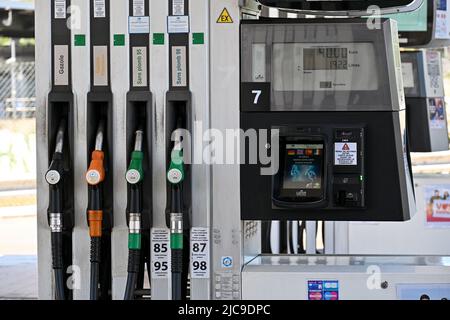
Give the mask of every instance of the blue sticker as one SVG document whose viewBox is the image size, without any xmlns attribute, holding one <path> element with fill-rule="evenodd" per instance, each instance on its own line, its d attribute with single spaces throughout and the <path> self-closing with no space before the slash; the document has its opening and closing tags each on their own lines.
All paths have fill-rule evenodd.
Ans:
<svg viewBox="0 0 450 320">
<path fill-rule="evenodd" d="M 225 268 L 232 268 L 233 266 L 233 258 L 228 256 L 224 257 L 221 258 L 222 263 L 222 267 Z"/>
<path fill-rule="evenodd" d="M 311 281 L 308 281 L 308 300 L 339 300 L 339 281 L 335 280 L 329 281 L 331 280 L 315 280 Z"/>
</svg>

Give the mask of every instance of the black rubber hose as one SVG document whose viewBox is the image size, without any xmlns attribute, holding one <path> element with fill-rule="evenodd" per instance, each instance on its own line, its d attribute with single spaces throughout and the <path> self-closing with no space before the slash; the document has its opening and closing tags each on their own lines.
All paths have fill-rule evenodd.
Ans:
<svg viewBox="0 0 450 320">
<path fill-rule="evenodd" d="M 55 296 L 55 300 L 65 300 L 64 272 L 63 255 L 63 237 L 62 233 L 58 232 L 51 233 L 52 259 L 52 266 L 54 270 L 55 282 L 56 289 Z"/>
<path fill-rule="evenodd" d="M 171 253 L 172 267 L 172 300 L 178 301 L 182 300 L 182 286 L 183 282 L 182 278 L 183 266 L 183 250 L 177 249 L 173 249 Z"/>
<path fill-rule="evenodd" d="M 136 273 L 128 273 L 126 288 L 124 299 L 125 300 L 135 300 L 135 291 L 137 280 L 138 274 Z"/>
<path fill-rule="evenodd" d="M 55 294 L 56 300 L 65 300 L 65 295 L 64 276 L 64 270 L 62 269 L 56 269 L 54 270 L 55 274 L 55 282 L 56 292 Z"/>
<path fill-rule="evenodd" d="M 128 274 L 125 294 L 124 299 L 125 300 L 134 300 L 135 298 L 135 293 L 137 282 L 138 275 L 140 267 L 140 262 L 141 254 L 140 250 L 129 250 L 128 269 Z"/>
<path fill-rule="evenodd" d="M 101 238 L 95 237 L 97 238 L 91 238 L 91 255 L 90 260 L 91 264 L 90 277 L 90 300 L 98 300 L 99 296 L 98 297 L 99 285 L 99 271 L 101 259 Z"/>
</svg>

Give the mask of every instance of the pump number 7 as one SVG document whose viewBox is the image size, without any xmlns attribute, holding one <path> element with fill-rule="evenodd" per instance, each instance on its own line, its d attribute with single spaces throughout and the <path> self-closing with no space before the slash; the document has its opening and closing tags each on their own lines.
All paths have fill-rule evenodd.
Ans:
<svg viewBox="0 0 450 320">
<path fill-rule="evenodd" d="M 242 111 L 270 111 L 271 89 L 271 83 L 249 82 L 245 82 L 241 84 L 241 107 Z"/>
<path fill-rule="evenodd" d="M 257 105 L 259 101 L 260 97 L 262 93 L 262 90 L 252 90 L 252 93 L 255 95 L 254 104 Z"/>
</svg>

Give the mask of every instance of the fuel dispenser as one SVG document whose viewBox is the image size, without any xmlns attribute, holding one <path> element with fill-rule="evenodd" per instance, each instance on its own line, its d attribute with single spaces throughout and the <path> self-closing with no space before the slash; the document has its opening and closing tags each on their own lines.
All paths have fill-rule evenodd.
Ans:
<svg viewBox="0 0 450 320">
<path fill-rule="evenodd" d="M 327 20 L 243 21 L 241 27 L 241 128 L 245 131 L 255 129 L 275 133 L 274 138 L 279 140 L 279 148 L 270 148 L 272 160 L 280 167 L 274 175 L 261 175 L 264 166 L 247 162 L 241 166 L 241 220 L 313 220 L 402 221 L 409 220 L 414 211 L 409 197 L 412 187 L 405 146 L 405 109 L 396 26 L 388 20 L 383 20 L 381 31 L 362 32 L 366 29 L 366 20 L 348 20 L 342 22 Z M 389 45 L 380 40 L 387 37 Z M 251 150 L 246 143 L 247 156 Z M 379 72 L 382 67 L 386 72 Z"/>
<path fill-rule="evenodd" d="M 128 190 L 127 221 L 129 229 L 128 247 L 129 251 L 128 262 L 128 276 L 124 300 L 132 300 L 143 295 L 145 270 L 151 270 L 150 259 L 150 236 L 152 205 L 152 145 L 153 119 L 152 94 L 150 93 L 149 66 L 150 39 L 149 34 L 149 6 L 139 1 L 130 0 L 129 4 L 130 70 L 130 90 L 127 95 L 126 125 L 127 147 L 127 161 L 129 165 L 126 175 Z"/>
<path fill-rule="evenodd" d="M 303 255 L 317 252 L 296 242 L 315 221 L 406 221 L 414 214 L 413 191 L 408 160 L 407 121 L 396 22 L 382 18 L 380 29 L 369 30 L 365 19 L 269 19 L 260 17 L 258 3 L 252 0 L 194 1 L 91 1 L 71 0 L 90 14 L 90 31 L 85 54 L 79 37 L 75 38 L 77 46 L 70 52 L 70 32 L 63 28 L 62 4 L 71 5 L 69 1 L 53 0 L 52 5 L 52 39 L 62 39 L 52 43 L 53 81 L 45 121 L 38 109 L 38 128 L 47 141 L 41 141 L 40 173 L 39 195 L 40 207 L 50 199 L 44 230 L 40 227 L 39 258 L 40 269 L 46 271 L 40 281 L 41 297 L 48 298 L 47 287 L 53 288 L 50 266 L 46 266 L 53 237 L 56 298 L 70 300 L 72 292 L 63 287 L 68 275 L 64 271 L 71 265 L 81 265 L 82 287 L 90 286 L 90 299 L 174 299 L 304 299 L 321 297 L 336 298 L 399 298 L 411 282 L 434 292 L 431 284 L 448 280 L 448 266 L 438 257 L 387 257 Z M 202 139 L 233 128 L 245 135 L 236 146 L 245 154 L 244 163 L 200 165 L 195 162 L 198 120 L 214 132 L 200 132 Z M 289 10 L 323 10 L 346 9 L 338 15 L 357 15 L 365 10 L 365 1 L 314 1 L 298 0 L 286 2 L 260 0 L 261 4 L 283 6 Z M 265 255 L 263 223 L 286 222 L 294 241 L 286 246 L 287 255 Z M 384 290 L 367 290 L 367 267 L 372 265 L 380 265 L 389 287 Z M 76 61 L 86 63 L 90 52 L 90 87 L 79 68 L 71 89 L 71 52 L 77 52 Z M 381 8 L 390 7 L 394 13 L 419 5 L 420 0 L 406 0 L 401 2 L 379 1 Z M 50 6 L 37 3 L 37 22 L 48 21 Z M 38 73 L 42 79 L 47 54 L 38 54 Z M 87 244 L 86 219 L 91 240 L 90 277 Z M 86 298 L 85 288 L 74 292 L 75 298 Z M 44 81 L 38 81 L 38 98 L 42 103 L 42 88 Z M 144 287 L 145 270 L 149 273 L 150 289 Z M 130 70 L 117 63 L 128 60 Z M 123 32 L 126 16 L 128 20 L 128 33 Z M 412 266 L 420 266 L 415 273 L 407 272 Z M 111 19 L 119 20 L 114 26 L 109 25 Z M 76 206 L 81 213 L 73 218 Z M 47 39 L 39 34 L 40 43 Z"/>
<path fill-rule="evenodd" d="M 59 8 L 60 1 L 53 0 L 51 12 L 52 72 L 52 87 L 48 97 L 47 119 L 48 152 L 48 159 L 50 166 L 44 176 L 49 188 L 49 199 L 48 218 L 51 234 L 51 249 L 55 288 L 55 299 L 60 300 L 71 299 L 72 295 L 66 284 L 68 277 L 66 270 L 72 265 L 72 232 L 74 225 L 74 202 L 73 149 L 73 100 L 71 71 L 71 31 L 67 27 L 68 16 L 63 9 Z"/>
<path fill-rule="evenodd" d="M 409 146 L 411 152 L 430 152 L 445 151 L 449 150 L 449 143 L 447 119 L 441 53 L 436 50 L 427 49 L 419 51 L 406 51 L 401 53 L 402 59 L 403 78 L 405 90 L 407 110 L 407 122 Z"/>
<path fill-rule="evenodd" d="M 187 300 L 188 293 L 189 253 L 189 242 L 191 223 L 192 193 L 191 168 L 189 161 L 191 153 L 191 140 L 185 133 L 192 133 L 191 101 L 189 60 L 189 1 L 183 0 L 181 5 L 169 1 L 168 31 L 169 35 L 169 90 L 166 95 L 166 119 L 165 123 L 166 137 L 167 189 L 167 200 L 166 217 L 167 225 L 170 230 L 171 271 L 172 300 Z"/>
<path fill-rule="evenodd" d="M 104 299 L 110 299 L 111 289 L 111 232 L 113 225 L 113 138 L 113 121 L 112 98 L 110 75 L 110 39 L 109 35 L 110 25 L 110 0 L 103 1 L 90 1 L 91 74 L 91 89 L 87 97 L 87 126 L 88 152 L 86 180 L 88 185 L 88 202 L 87 219 L 90 231 L 91 245 L 90 296 L 91 300 Z"/>
</svg>

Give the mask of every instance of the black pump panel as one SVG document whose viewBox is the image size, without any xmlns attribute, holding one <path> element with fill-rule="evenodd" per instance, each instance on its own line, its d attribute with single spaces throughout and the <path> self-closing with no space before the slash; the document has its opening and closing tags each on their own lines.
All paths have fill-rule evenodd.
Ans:
<svg viewBox="0 0 450 320">
<path fill-rule="evenodd" d="M 244 131 L 251 129 L 280 129 L 279 158 L 279 171 L 273 176 L 261 175 L 261 168 L 267 167 L 260 164 L 241 164 L 241 214 L 243 220 L 321 220 L 344 221 L 402 221 L 410 219 L 407 196 L 407 174 L 404 160 L 401 124 L 405 111 L 399 113 L 381 112 L 345 112 L 259 113 L 241 113 L 241 127 Z M 294 151 L 304 160 L 298 166 L 299 175 L 292 174 L 293 161 L 286 161 L 286 155 Z M 322 153 L 324 167 L 318 168 L 317 160 L 310 163 L 306 152 L 313 154 Z M 291 197 L 279 197 L 284 185 L 291 193 Z M 305 149 L 286 148 L 286 144 L 295 145 L 304 145 Z M 287 184 L 287 177 L 297 181 L 298 186 Z M 315 179 L 311 179 L 307 172 L 312 170 Z M 349 138 L 342 136 L 342 132 L 350 134 Z M 307 186 L 307 182 L 318 185 Z M 322 178 L 323 182 L 319 182 L 316 177 Z M 247 155 L 249 149 L 246 145 Z"/>
<path fill-rule="evenodd" d="M 413 213 L 413 192 L 406 145 L 406 114 L 397 37 L 393 23 L 382 19 L 382 29 L 368 31 L 365 20 L 357 19 L 336 20 L 332 19 L 302 20 L 271 19 L 262 21 L 243 21 L 241 27 L 241 103 L 240 126 L 246 138 L 241 140 L 245 154 L 240 168 L 241 220 L 306 220 L 337 221 L 408 221 Z M 255 161 L 254 153 L 257 148 L 259 158 Z M 261 158 L 265 151 L 267 159 Z"/>
</svg>

